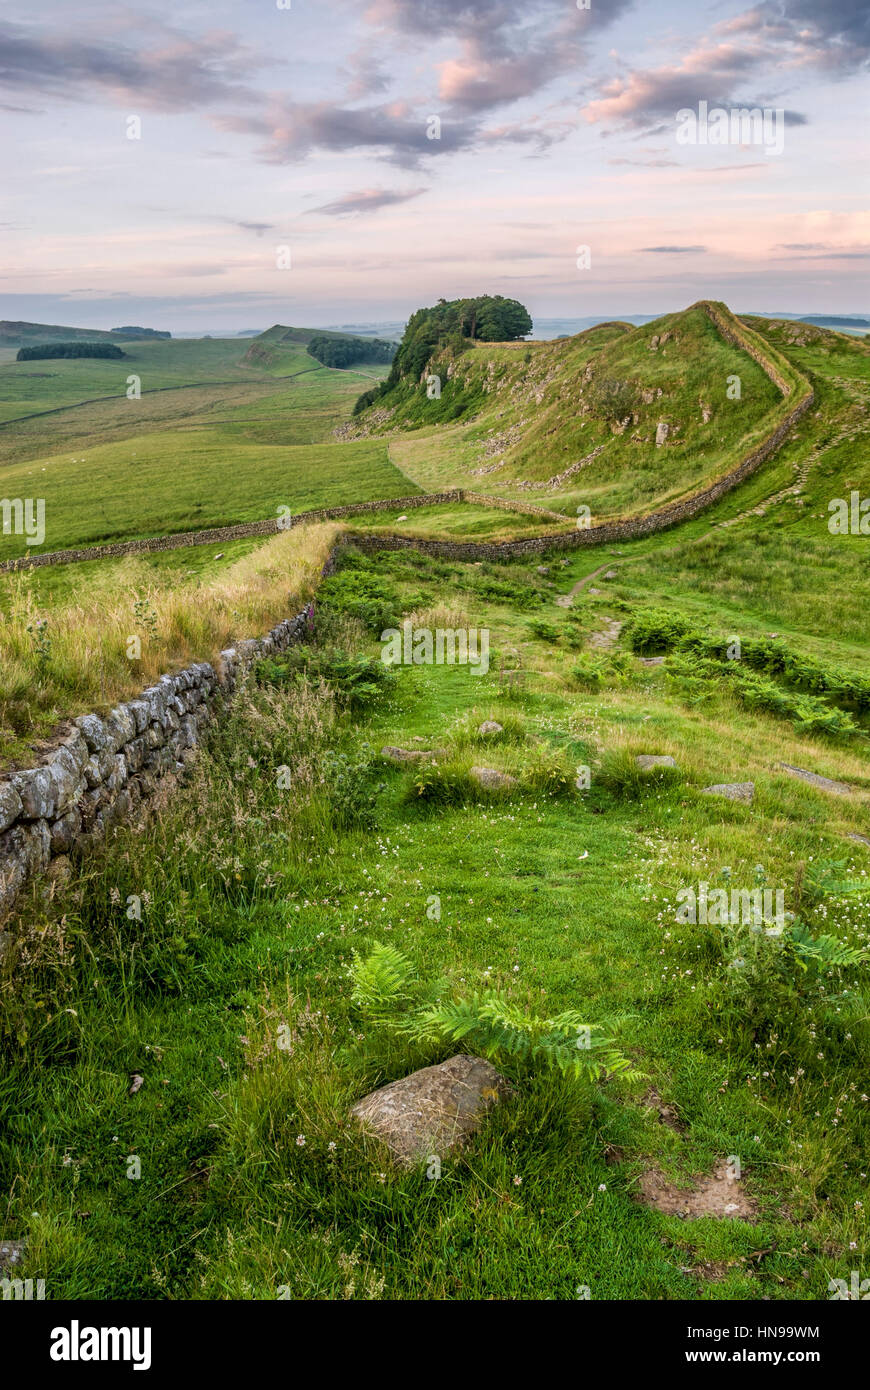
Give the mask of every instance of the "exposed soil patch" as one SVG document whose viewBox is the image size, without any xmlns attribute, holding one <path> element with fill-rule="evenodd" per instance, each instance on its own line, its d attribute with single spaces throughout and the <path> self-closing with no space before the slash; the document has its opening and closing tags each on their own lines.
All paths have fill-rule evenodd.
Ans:
<svg viewBox="0 0 870 1390">
<path fill-rule="evenodd" d="M 659 1092 L 653 1087 L 646 1093 L 641 1102 L 645 1107 L 656 1110 L 658 1114 L 659 1122 L 679 1133 L 683 1133 L 687 1127 L 680 1118 L 676 1108 L 671 1104 L 664 1102 Z"/>
<path fill-rule="evenodd" d="M 647 1205 L 667 1214 L 689 1219 L 712 1217 L 719 1219 L 739 1219 L 750 1222 L 757 1219 L 757 1203 L 743 1191 L 738 1180 L 729 1177 L 727 1165 L 722 1159 L 710 1175 L 696 1178 L 694 1187 L 686 1189 L 671 1183 L 660 1170 L 651 1167 L 642 1174 L 639 1185 L 640 1199 Z"/>
</svg>

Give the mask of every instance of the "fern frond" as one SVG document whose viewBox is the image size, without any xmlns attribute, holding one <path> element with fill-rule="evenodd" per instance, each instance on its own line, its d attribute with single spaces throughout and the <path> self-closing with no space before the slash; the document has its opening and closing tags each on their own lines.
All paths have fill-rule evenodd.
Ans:
<svg viewBox="0 0 870 1390">
<path fill-rule="evenodd" d="M 406 1004 L 411 998 L 407 988 L 414 976 L 414 968 L 409 960 L 396 948 L 387 944 L 378 944 L 365 959 L 355 951 L 350 973 L 353 983 L 351 998 L 355 1005 L 369 1015 L 382 1014 L 390 1009 Z"/>
<path fill-rule="evenodd" d="M 868 958 L 868 949 L 847 945 L 828 933 L 813 937 L 805 925 L 798 922 L 793 925 L 790 934 L 791 942 L 798 957 L 803 960 L 830 967 L 854 966 L 864 963 Z"/>
</svg>

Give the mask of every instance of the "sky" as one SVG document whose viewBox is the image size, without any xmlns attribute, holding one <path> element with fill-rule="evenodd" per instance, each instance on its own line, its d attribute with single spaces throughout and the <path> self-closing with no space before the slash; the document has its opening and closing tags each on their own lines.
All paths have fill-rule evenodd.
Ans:
<svg viewBox="0 0 870 1390">
<path fill-rule="evenodd" d="M 99 0 L 5 0 L 0 25 L 0 317 L 103 328 L 136 324 L 178 332 L 243 331 L 280 322 L 311 326 L 400 320 L 434 300 L 489 292 L 520 299 L 535 317 L 669 313 L 702 298 L 723 299 L 737 311 L 851 314 L 869 311 L 868 117 L 869 0 L 781 0 L 753 5 L 695 0 L 187 0 L 131 6 Z M 703 142 L 702 102 L 709 110 L 768 109 L 768 131 L 728 130 L 728 143 Z"/>
</svg>

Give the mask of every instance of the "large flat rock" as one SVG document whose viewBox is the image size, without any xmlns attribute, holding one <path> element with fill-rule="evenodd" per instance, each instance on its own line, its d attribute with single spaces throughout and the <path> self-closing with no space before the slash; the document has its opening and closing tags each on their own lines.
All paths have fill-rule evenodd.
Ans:
<svg viewBox="0 0 870 1390">
<path fill-rule="evenodd" d="M 782 762 L 779 766 L 791 775 L 796 777 L 819 789 L 823 790 L 832 794 L 850 796 L 854 794 L 853 789 L 845 783 L 816 774 Z"/>
<path fill-rule="evenodd" d="M 375 1090 L 354 1105 L 349 1113 L 368 1131 L 386 1144 L 397 1162 L 409 1167 L 433 1155 L 442 1157 L 452 1149 L 463 1144 L 480 1126 L 487 1111 L 510 1093 L 508 1083 L 487 1060 L 461 1053 L 440 1064 L 424 1068 Z"/>
<path fill-rule="evenodd" d="M 741 783 L 731 783 L 715 784 L 701 789 L 701 794 L 718 796 L 723 798 L 748 804 L 752 802 L 755 788 L 753 782 L 743 782 Z"/>
</svg>

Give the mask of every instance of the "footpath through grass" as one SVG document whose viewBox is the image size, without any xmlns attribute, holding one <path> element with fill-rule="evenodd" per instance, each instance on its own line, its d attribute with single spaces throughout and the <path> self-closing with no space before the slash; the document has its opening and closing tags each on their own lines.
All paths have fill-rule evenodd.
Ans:
<svg viewBox="0 0 870 1390">
<path fill-rule="evenodd" d="M 624 648 L 588 648 L 605 610 L 593 600 L 572 615 L 555 608 L 550 580 L 528 567 L 450 566 L 409 553 L 350 561 L 318 601 L 319 646 L 265 664 L 159 822 L 121 834 L 50 899 L 33 896 L 4 959 L 1 1177 L 8 1196 L 0 1237 L 28 1240 L 23 1275 L 45 1279 L 47 1298 L 552 1298 L 827 1299 L 829 1281 L 866 1268 L 867 1043 L 868 849 L 845 837 L 862 829 L 870 778 L 861 743 L 802 735 L 788 719 L 740 708 L 723 682 L 698 699 L 668 667 L 646 668 Z M 393 946 L 408 960 L 410 997 L 459 1001 L 498 993 L 530 1016 L 579 1009 L 591 1024 L 620 1024 L 619 1046 L 645 1078 L 577 1081 L 503 1051 L 496 1060 L 515 1088 L 464 1153 L 443 1157 L 440 1179 L 400 1170 L 347 1120 L 347 1106 L 374 1086 L 464 1050 L 462 1043 L 413 1041 L 353 999 L 353 966 L 378 946 Z M 700 883 L 779 887 L 810 941 L 834 938 L 823 961 L 764 931 L 677 922 L 678 890 Z M 383 669 L 376 634 L 406 613 L 417 627 L 487 626 L 493 647 L 487 675 L 457 665 Z M 751 1219 L 670 1216 L 641 1200 L 652 1179 L 680 1189 L 736 1158 Z M 778 762 L 835 768 L 860 794 L 835 800 L 779 770 Z M 724 779 L 756 782 L 752 806 L 702 796 L 699 788 Z M 378 756 L 382 744 L 445 750 L 434 764 L 391 765 Z M 468 776 L 475 763 L 516 777 L 509 791 L 485 795 Z M 639 774 L 637 753 L 674 754 L 678 769 Z M 490 717 L 503 725 L 494 742 L 477 730 Z M 582 766 L 592 771 L 588 792 L 573 785 Z M 503 667 L 525 671 L 520 684 L 500 679 Z"/>
</svg>

